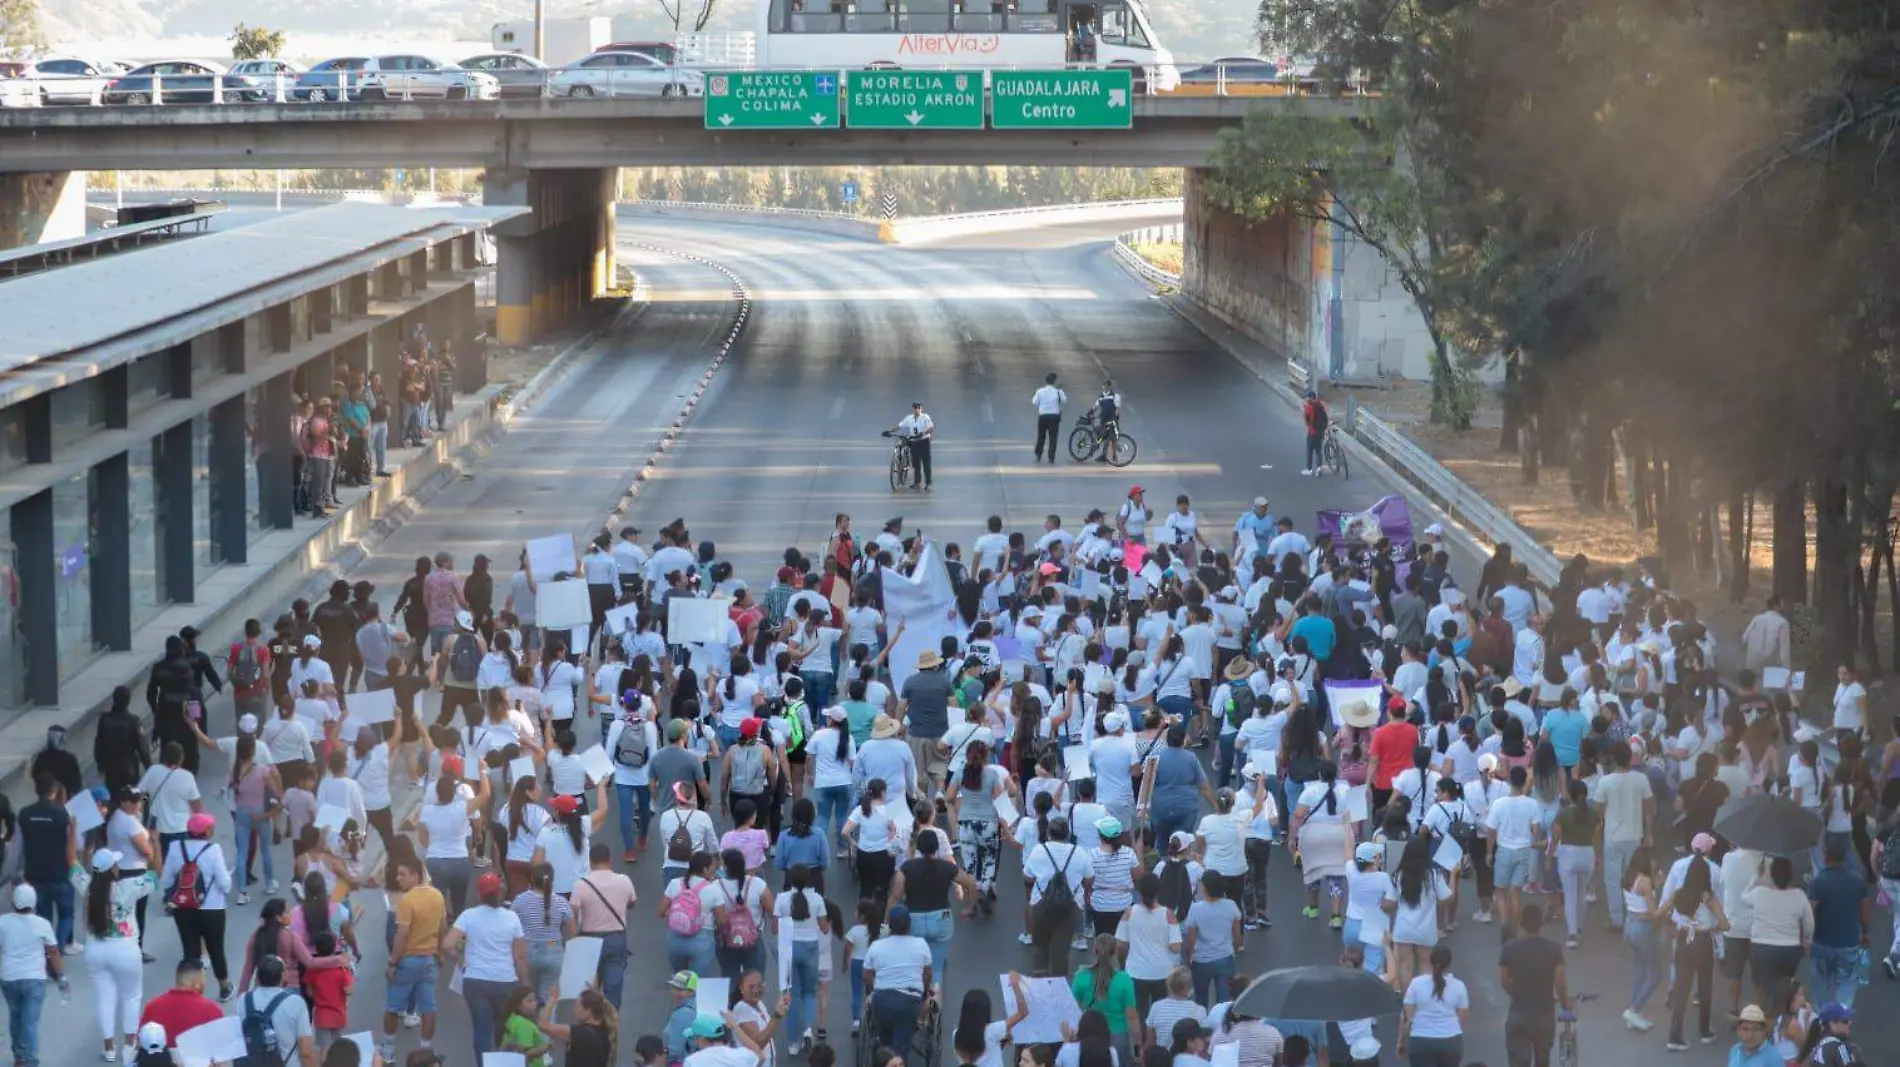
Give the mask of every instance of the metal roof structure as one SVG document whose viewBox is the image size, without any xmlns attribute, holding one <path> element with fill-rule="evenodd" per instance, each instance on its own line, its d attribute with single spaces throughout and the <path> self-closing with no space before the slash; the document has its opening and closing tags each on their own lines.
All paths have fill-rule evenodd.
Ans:
<svg viewBox="0 0 1900 1067">
<path fill-rule="evenodd" d="M 287 290 L 314 291 L 449 237 L 481 230 L 531 211 L 524 207 L 441 206 L 407 207 L 347 202 L 290 214 L 246 227 L 0 282 L 0 405 L 11 405 L 43 391 L 69 384 L 196 336 L 284 299 Z"/>
</svg>

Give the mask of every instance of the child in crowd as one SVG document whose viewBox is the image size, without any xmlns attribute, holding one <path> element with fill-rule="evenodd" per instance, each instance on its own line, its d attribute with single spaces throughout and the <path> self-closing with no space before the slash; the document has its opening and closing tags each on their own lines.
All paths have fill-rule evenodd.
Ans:
<svg viewBox="0 0 1900 1067">
<path fill-rule="evenodd" d="M 350 967 L 309 968 L 303 975 L 303 988 L 312 1005 L 312 1024 L 316 1032 L 315 1039 L 319 1056 L 339 1038 L 348 1024 L 348 999 L 355 980 Z M 312 946 L 318 958 L 337 955 L 341 949 L 336 932 L 324 929 L 315 935 Z"/>
<path fill-rule="evenodd" d="M 527 1067 L 551 1067 L 552 1042 L 544 1035 L 535 1020 L 540 1007 L 534 988 L 520 985 L 509 997 L 505 1004 L 501 1051 L 521 1052 L 526 1060 Z"/>
</svg>

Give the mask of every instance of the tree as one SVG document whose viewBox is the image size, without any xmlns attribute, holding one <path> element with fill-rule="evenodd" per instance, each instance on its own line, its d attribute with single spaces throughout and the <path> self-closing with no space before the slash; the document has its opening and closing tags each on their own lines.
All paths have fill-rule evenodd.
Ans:
<svg viewBox="0 0 1900 1067">
<path fill-rule="evenodd" d="M 251 26 L 239 22 L 228 39 L 232 42 L 232 57 L 238 61 L 276 57 L 286 45 L 286 35 L 283 31 Z"/>
<path fill-rule="evenodd" d="M 684 19 L 695 0 L 657 0 L 665 16 L 672 25 L 676 37 L 682 32 L 687 32 L 682 29 Z M 690 32 L 703 32 L 713 16 L 717 0 L 696 0 L 698 9 L 693 18 Z"/>
<path fill-rule="evenodd" d="M 43 47 L 45 42 L 39 19 L 38 0 L 0 0 L 0 55 L 15 55 Z"/>
</svg>

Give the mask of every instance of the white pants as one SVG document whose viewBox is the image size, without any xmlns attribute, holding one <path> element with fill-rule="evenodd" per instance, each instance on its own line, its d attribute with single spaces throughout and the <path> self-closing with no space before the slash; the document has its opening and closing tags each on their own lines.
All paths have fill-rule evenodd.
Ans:
<svg viewBox="0 0 1900 1067">
<path fill-rule="evenodd" d="M 1884 878 L 1879 881 L 1888 896 L 1894 916 L 1892 941 L 1887 958 L 1900 964 L 1900 879 L 1888 879 Z"/>
<path fill-rule="evenodd" d="M 123 938 L 89 940 L 85 956 L 86 968 L 92 982 L 96 1017 L 102 1040 L 135 1040 L 142 1001 L 143 955 L 136 940 Z M 118 1030 L 114 1029 L 114 1007 L 118 1010 Z"/>
<path fill-rule="evenodd" d="M 1584 894 L 1590 883 L 1595 867 L 1595 854 L 1592 847 L 1560 844 L 1557 849 L 1556 860 L 1564 906 L 1567 934 L 1573 938 L 1578 937 L 1581 923 L 1586 909 Z"/>
</svg>

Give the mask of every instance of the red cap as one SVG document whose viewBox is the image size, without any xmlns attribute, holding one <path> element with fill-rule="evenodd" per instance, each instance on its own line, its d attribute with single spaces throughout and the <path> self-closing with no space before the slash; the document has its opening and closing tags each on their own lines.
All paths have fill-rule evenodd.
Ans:
<svg viewBox="0 0 1900 1067">
<path fill-rule="evenodd" d="M 781 566 L 777 571 L 777 577 L 779 581 L 790 582 L 797 576 L 797 572 L 790 566 Z"/>
<path fill-rule="evenodd" d="M 481 875 L 478 879 L 476 885 L 478 895 L 483 896 L 500 893 L 503 884 L 500 875 L 491 871 Z"/>
<path fill-rule="evenodd" d="M 1403 696 L 1394 695 L 1388 701 L 1387 708 L 1394 711 L 1403 710 L 1409 705 Z"/>
<path fill-rule="evenodd" d="M 446 755 L 442 760 L 442 768 L 445 775 L 460 777 L 464 769 L 464 763 L 461 757 L 457 755 Z"/>
<path fill-rule="evenodd" d="M 550 805 L 556 813 L 563 815 L 571 815 L 579 809 L 580 801 L 576 797 L 565 795 L 558 795 L 552 800 Z"/>
<path fill-rule="evenodd" d="M 1131 497 L 1144 492 L 1143 486 L 1135 485 L 1130 488 L 1127 495 Z"/>
<path fill-rule="evenodd" d="M 760 719 L 753 717 L 743 721 L 740 728 L 741 737 L 747 739 L 753 739 L 758 737 L 762 723 Z"/>
</svg>

